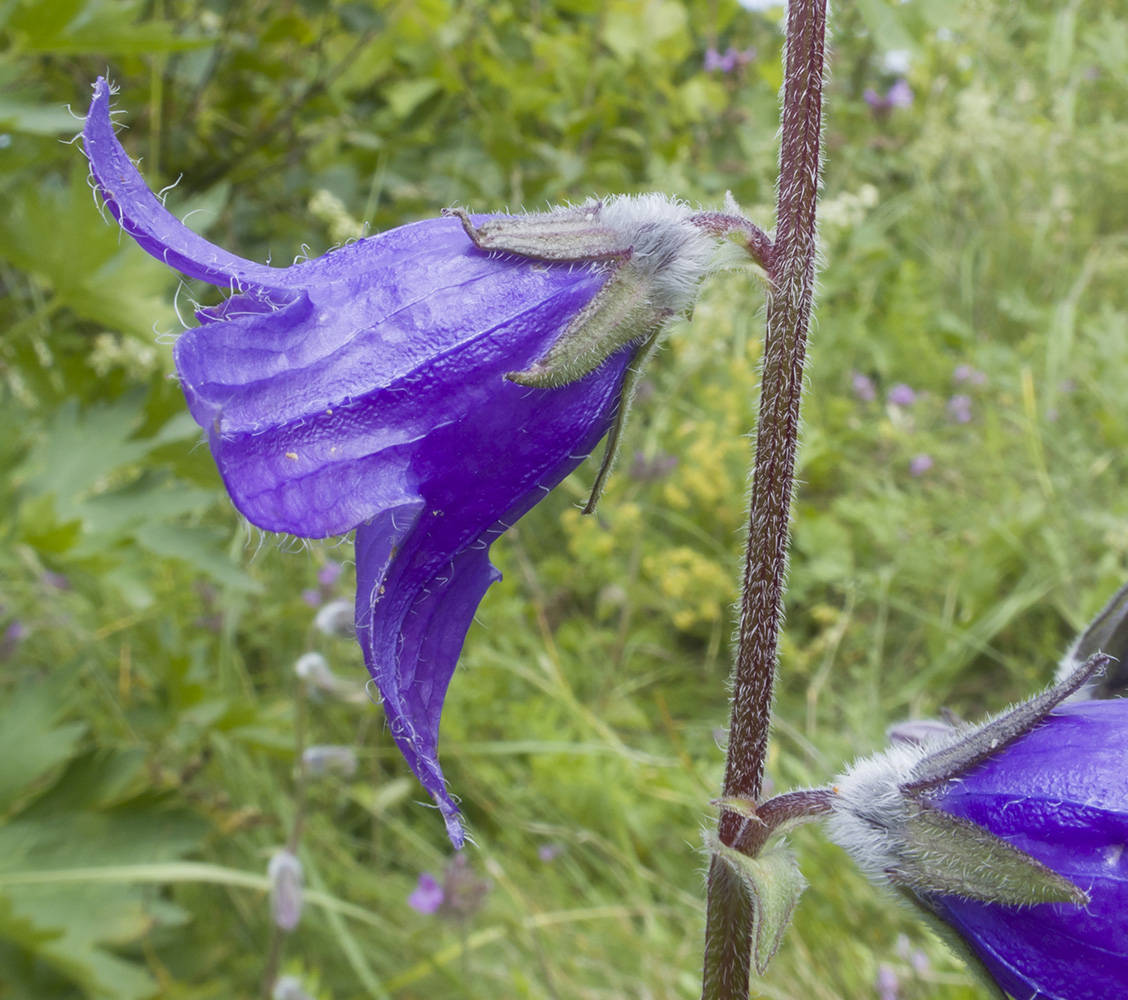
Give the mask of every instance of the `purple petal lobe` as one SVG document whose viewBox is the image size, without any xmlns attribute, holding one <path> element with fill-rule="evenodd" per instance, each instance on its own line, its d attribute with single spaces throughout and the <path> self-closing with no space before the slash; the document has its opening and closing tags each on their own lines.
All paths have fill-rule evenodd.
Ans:
<svg viewBox="0 0 1128 1000">
<path fill-rule="evenodd" d="M 484 591 L 500 577 L 488 560 L 488 545 L 581 461 L 604 433 L 616 408 L 621 380 L 633 351 L 627 348 L 586 379 L 554 390 L 529 389 L 507 382 L 496 384 L 494 403 L 485 402 L 461 420 L 443 424 L 418 445 L 413 468 L 420 481 L 421 502 L 358 527 L 356 537 L 358 636 L 369 668 L 382 693 L 390 729 L 406 760 L 442 809 L 453 844 L 460 847 L 463 837 L 456 806 L 448 794 L 437 756 L 437 739 L 443 699 L 470 624 Z"/>
<path fill-rule="evenodd" d="M 956 927 L 1006 992 L 1026 1000 L 1094 1000 L 1122 995 L 1128 974 L 1128 770 L 1125 766 L 1128 700 L 1090 701 L 1058 708 L 1043 724 L 951 785 L 940 803 L 946 810 L 982 825 L 1073 881 L 1091 896 L 1087 907 L 1056 903 L 1017 908 L 946 897 L 934 901 L 941 917 Z"/>
<path fill-rule="evenodd" d="M 282 270 L 252 263 L 215 246 L 193 232 L 172 216 L 145 183 L 116 138 L 110 113 L 111 88 L 104 78 L 99 78 L 94 87 L 94 96 L 83 130 L 84 147 L 98 188 L 107 206 L 126 232 L 147 252 L 184 274 L 222 286 L 275 288 Z"/>
</svg>

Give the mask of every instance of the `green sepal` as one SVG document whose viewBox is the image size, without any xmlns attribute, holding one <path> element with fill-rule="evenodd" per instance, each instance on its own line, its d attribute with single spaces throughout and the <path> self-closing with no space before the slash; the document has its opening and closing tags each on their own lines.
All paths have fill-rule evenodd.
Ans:
<svg viewBox="0 0 1128 1000">
<path fill-rule="evenodd" d="M 900 866 L 886 873 L 895 885 L 903 886 L 922 894 L 944 895 L 1002 905 L 1022 906 L 1051 902 L 1066 902 L 1083 907 L 1089 900 L 1087 894 L 1063 876 L 1026 853 L 977 824 L 934 807 L 924 801 L 909 799 L 905 838 L 905 851 Z"/>
<path fill-rule="evenodd" d="M 1064 658 L 1059 668 L 1059 678 L 1064 671 L 1071 671 L 1098 652 L 1108 654 L 1114 661 L 1101 679 L 1093 678 L 1085 685 L 1090 698 L 1101 699 L 1123 696 L 1128 690 L 1128 585 L 1124 585 L 1079 636 Z"/>
<path fill-rule="evenodd" d="M 705 834 L 706 848 L 710 855 L 723 862 L 729 872 L 738 878 L 749 898 L 751 909 L 751 957 L 757 972 L 762 976 L 779 948 L 783 935 L 800 896 L 807 885 L 793 852 L 782 846 L 772 847 L 754 858 L 724 846 L 712 832 Z"/>
<path fill-rule="evenodd" d="M 662 333 L 662 327 L 658 326 L 638 349 L 626 372 L 620 394 L 620 398 L 613 421 L 606 438 L 602 460 L 586 504 L 582 510 L 585 515 L 594 513 L 606 482 L 614 467 L 630 407 L 646 364 L 656 348 Z"/>
<path fill-rule="evenodd" d="M 985 724 L 974 727 L 960 740 L 926 756 L 914 767 L 910 780 L 899 787 L 908 794 L 916 796 L 946 783 L 1000 752 L 1046 718 L 1056 707 L 1093 677 L 1100 674 L 1108 665 L 1110 658 L 1102 653 L 1095 653 L 1063 680 L 1040 694 L 995 717 Z"/>
<path fill-rule="evenodd" d="M 621 234 L 600 224 L 601 201 L 591 200 L 582 205 L 557 209 L 550 212 L 492 218 L 479 226 L 474 225 L 467 210 L 456 208 L 448 209 L 442 214 L 460 219 L 467 234 L 478 249 L 490 252 L 511 253 L 528 258 L 554 262 L 612 260 L 629 252 L 631 247 L 623 245 Z"/>
<path fill-rule="evenodd" d="M 608 266 L 609 274 L 602 289 L 568 325 L 544 356 L 527 369 L 506 374 L 507 379 L 522 385 L 539 388 L 557 387 L 577 381 L 595 370 L 610 356 L 633 341 L 648 337 L 661 330 L 670 315 L 652 307 L 648 302 L 649 289 L 645 280 L 629 266 L 629 252 L 623 259 Z"/>
</svg>

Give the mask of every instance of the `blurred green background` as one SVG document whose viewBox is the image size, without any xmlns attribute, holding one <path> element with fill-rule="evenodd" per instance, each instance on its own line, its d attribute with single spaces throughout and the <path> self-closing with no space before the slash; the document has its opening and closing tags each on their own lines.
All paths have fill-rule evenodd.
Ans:
<svg viewBox="0 0 1128 1000">
<path fill-rule="evenodd" d="M 507 579 L 487 595 L 453 683 L 443 727 L 442 761 L 472 828 L 460 904 L 427 915 L 406 902 L 424 871 L 443 881 L 450 848 L 363 690 L 359 649 L 314 627 L 318 607 L 351 595 L 351 546 L 263 539 L 234 514 L 172 378 L 170 344 L 196 302 L 214 302 L 215 290 L 179 280 L 100 217 L 76 135 L 96 75 L 114 79 L 126 147 L 176 214 L 232 252 L 277 263 L 464 203 L 481 212 L 653 188 L 711 204 L 730 191 L 760 225 L 771 226 L 782 8 L 746 9 L 729 0 L 401 0 L 8 0 L 0 5 L 0 969 L 0 998 L 230 998 L 259 996 L 271 959 L 315 998 L 695 998 L 704 923 L 700 833 L 718 789 L 763 303 L 756 276 L 729 272 L 709 284 L 691 325 L 677 326 L 640 392 L 617 473 L 596 517 L 578 516 L 595 467 L 585 466 L 493 548 Z M 881 746 L 888 723 L 949 708 L 971 719 L 1044 686 L 1070 637 L 1128 575 L 1125 448 L 1128 442 L 1128 17 L 1120 1 L 865 0 L 834 11 L 822 228 L 824 263 L 812 345 L 784 647 L 770 773 L 776 789 L 827 781 L 851 758 Z M 915 919 L 861 879 L 816 827 L 793 836 L 810 885 L 761 994 L 796 1000 L 882 998 L 880 978 L 903 1000 L 969 1000 L 978 994 L 961 968 Z M 302 815 L 299 852 L 311 892 L 300 926 L 282 943 L 272 931 L 265 867 Z M 355 746 L 358 771 L 300 778 L 299 752 L 310 743 Z M 293 665 L 307 651 L 321 652 L 353 697 L 300 682 Z"/>
</svg>

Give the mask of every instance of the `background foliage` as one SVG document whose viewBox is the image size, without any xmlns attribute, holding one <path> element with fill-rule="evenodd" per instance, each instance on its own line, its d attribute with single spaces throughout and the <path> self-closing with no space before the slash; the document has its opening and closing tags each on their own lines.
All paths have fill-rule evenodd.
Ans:
<svg viewBox="0 0 1128 1000">
<path fill-rule="evenodd" d="M 455 202 L 483 211 L 652 188 L 715 204 L 729 189 L 759 223 L 771 225 L 782 15 L 721 0 L 400 0 L 10 0 L 0 5 L 0 896 L 0 998 L 231 998 L 258 994 L 272 945 L 265 865 L 303 814 L 299 852 L 313 893 L 281 964 L 318 998 L 691 998 L 697 995 L 703 913 L 698 834 L 720 782 L 730 646 L 763 300 L 748 274 L 723 275 L 653 367 L 632 419 L 625 458 L 596 518 L 577 515 L 593 470 L 585 467 L 494 548 L 507 579 L 486 598 L 447 703 L 442 758 L 478 841 L 466 859 L 489 893 L 429 916 L 406 905 L 421 872 L 442 873 L 449 860 L 442 826 L 405 770 L 371 702 L 310 691 L 292 670 L 300 653 L 320 650 L 356 696 L 364 670 L 358 649 L 313 627 L 314 606 L 350 593 L 349 543 L 303 546 L 259 538 L 237 521 L 170 374 L 170 341 L 209 289 L 180 281 L 100 218 L 73 135 L 99 73 L 120 84 L 126 146 L 175 213 L 244 257 L 281 260 L 425 216 Z M 881 745 L 887 723 L 949 707 L 972 718 L 1043 686 L 1070 636 L 1127 576 L 1124 486 L 1128 451 L 1128 21 L 1118 0 L 865 1 L 836 12 L 823 213 L 824 270 L 813 348 L 772 775 L 776 788 L 827 781 L 845 761 Z M 772 998 L 973 998 L 968 978 L 930 935 L 855 873 L 816 828 L 795 836 L 811 886 L 761 991 Z M 302 745 L 355 745 L 358 772 L 297 780 Z M 904 76 L 913 102 L 879 100 Z M 708 49 L 742 55 L 710 70 Z"/>
</svg>

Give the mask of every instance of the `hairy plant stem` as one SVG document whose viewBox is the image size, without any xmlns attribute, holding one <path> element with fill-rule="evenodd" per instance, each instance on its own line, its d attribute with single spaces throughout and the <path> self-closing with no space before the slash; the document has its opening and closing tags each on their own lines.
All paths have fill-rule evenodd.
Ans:
<svg viewBox="0 0 1128 1000">
<path fill-rule="evenodd" d="M 803 375 L 816 265 L 816 203 L 819 180 L 826 17 L 826 0 L 790 0 L 787 22 L 776 234 L 770 258 L 767 321 L 737 653 L 723 799 L 748 801 L 755 810 L 762 791 L 783 602 Z M 743 1000 L 748 996 L 751 956 L 750 901 L 745 887 L 726 870 L 726 863 L 714 856 L 709 869 L 703 1000 Z M 762 846 L 744 838 L 748 820 L 737 811 L 723 807 L 718 821 L 718 839 L 727 846 L 756 851 Z"/>
</svg>

